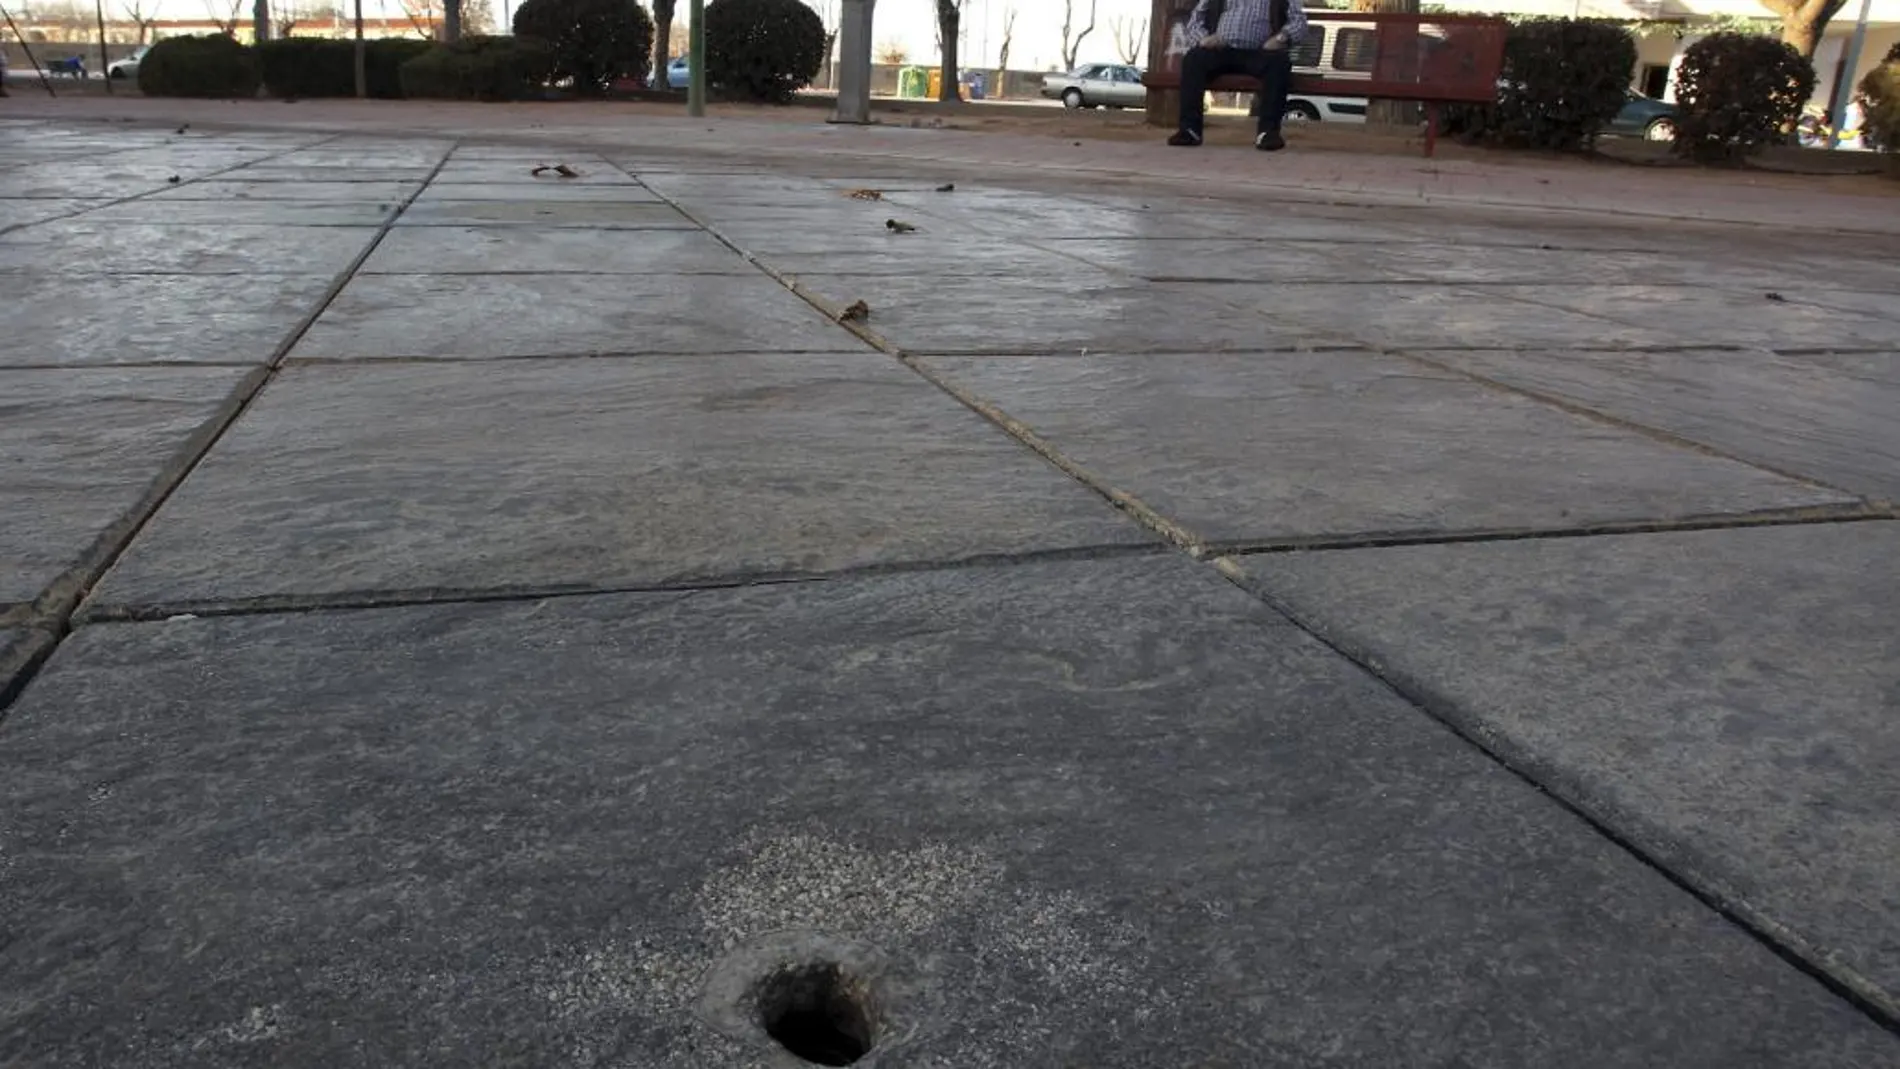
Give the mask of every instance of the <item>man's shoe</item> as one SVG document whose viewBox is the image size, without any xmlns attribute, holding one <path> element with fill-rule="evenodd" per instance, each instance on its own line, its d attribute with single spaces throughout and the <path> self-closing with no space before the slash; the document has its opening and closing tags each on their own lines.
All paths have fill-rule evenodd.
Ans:
<svg viewBox="0 0 1900 1069">
<path fill-rule="evenodd" d="M 1258 150 L 1267 152 L 1278 151 L 1286 147 L 1286 142 L 1283 136 L 1277 131 L 1270 131 L 1259 133 L 1254 144 Z"/>
<path fill-rule="evenodd" d="M 1174 147 L 1196 147 L 1202 145 L 1202 135 L 1186 130 L 1180 130 L 1168 139 L 1167 144 Z"/>
</svg>

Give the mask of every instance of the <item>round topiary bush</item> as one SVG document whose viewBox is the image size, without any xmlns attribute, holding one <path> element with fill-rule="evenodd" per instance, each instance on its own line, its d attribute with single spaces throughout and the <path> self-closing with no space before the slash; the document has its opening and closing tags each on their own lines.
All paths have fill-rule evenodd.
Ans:
<svg viewBox="0 0 1900 1069">
<path fill-rule="evenodd" d="M 150 96 L 216 98 L 255 97 L 259 84 L 259 69 L 253 50 L 224 35 L 167 37 L 153 44 L 141 61 L 138 70 L 138 84 L 142 93 Z"/>
<path fill-rule="evenodd" d="M 551 47 L 535 38 L 502 36 L 469 36 L 451 44 L 434 45 L 402 65 L 400 72 L 402 94 L 411 98 L 505 101 L 535 99 L 541 95 L 550 77 L 553 61 Z"/>
<path fill-rule="evenodd" d="M 536 38 L 547 43 L 552 52 L 554 80 L 558 83 L 571 80 L 572 90 L 583 95 L 599 95 L 620 77 L 644 81 L 649 66 L 653 33 L 652 20 L 636 0 L 524 0 L 513 18 L 513 32 L 518 36 Z"/>
<path fill-rule="evenodd" d="M 1900 112 L 1900 44 L 1896 44 L 1880 65 L 1871 70 L 1858 86 L 1857 98 L 1863 110 L 1862 137 L 1867 146 L 1888 154 L 1890 164 L 1900 160 Z"/>
<path fill-rule="evenodd" d="M 818 15 L 801 0 L 713 0 L 706 8 L 706 78 L 726 95 L 739 99 L 777 103 L 789 102 L 797 90 L 811 83 L 823 64 L 827 44 L 824 26 Z"/>
<path fill-rule="evenodd" d="M 1634 41 L 1625 26 L 1607 21 L 1580 19 L 1532 19 L 1513 25 L 1507 36 L 1502 77 L 1496 105 L 1453 109 L 1446 130 L 1471 139 L 1486 139 L 1513 146 L 1568 151 L 1588 146 L 1627 103 L 1630 77 L 1638 58 Z"/>
<path fill-rule="evenodd" d="M 1769 36 L 1727 32 L 1714 34 L 1695 42 L 1684 54 L 1677 77 L 1678 135 L 1675 143 L 1677 152 L 1708 162 L 1735 161 L 1767 144 L 1783 141 L 1795 125 L 1813 91 L 1816 77 L 1812 64 L 1793 47 Z"/>
</svg>

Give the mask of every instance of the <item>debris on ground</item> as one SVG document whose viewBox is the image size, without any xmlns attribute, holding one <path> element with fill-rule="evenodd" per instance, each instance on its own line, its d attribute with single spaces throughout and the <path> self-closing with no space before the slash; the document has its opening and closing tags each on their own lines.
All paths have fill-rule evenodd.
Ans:
<svg viewBox="0 0 1900 1069">
<path fill-rule="evenodd" d="M 167 177 L 167 182 L 170 184 L 179 184 L 181 181 L 181 176 L 175 174 Z"/>
<path fill-rule="evenodd" d="M 190 128 L 190 123 L 185 123 L 176 129 L 175 133 L 179 135 L 184 135 Z"/>
<path fill-rule="evenodd" d="M 889 231 L 896 233 L 908 233 L 916 231 L 918 229 L 915 225 L 895 219 L 887 219 L 886 226 Z"/>
<path fill-rule="evenodd" d="M 531 170 L 531 177 L 539 177 L 547 173 L 551 173 L 563 179 L 572 179 L 580 176 L 578 172 L 563 163 L 551 165 L 538 165 Z"/>
<path fill-rule="evenodd" d="M 1787 299 L 1779 292 L 1770 291 L 1765 294 L 1765 299 L 1775 302 L 1785 302 Z"/>
<path fill-rule="evenodd" d="M 870 313 L 870 307 L 864 300 L 857 300 L 847 307 L 838 315 L 838 322 L 861 322 L 867 319 Z"/>
<path fill-rule="evenodd" d="M 956 187 L 954 183 L 947 183 L 937 187 L 935 191 L 941 193 L 954 192 Z"/>
<path fill-rule="evenodd" d="M 871 201 L 878 201 L 883 199 L 883 194 L 878 189 L 856 189 L 849 191 L 846 195 L 851 199 Z"/>
</svg>

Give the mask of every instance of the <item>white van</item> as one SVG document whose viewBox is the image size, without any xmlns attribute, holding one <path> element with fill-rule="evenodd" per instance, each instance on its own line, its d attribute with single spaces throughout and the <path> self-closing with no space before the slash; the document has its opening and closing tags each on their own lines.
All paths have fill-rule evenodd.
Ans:
<svg viewBox="0 0 1900 1069">
<path fill-rule="evenodd" d="M 1292 52 L 1294 73 L 1320 76 L 1329 80 L 1367 80 L 1371 77 L 1376 47 L 1376 28 L 1372 23 L 1309 22 L 1304 39 Z M 1365 97 L 1321 96 L 1301 93 L 1296 90 L 1289 94 L 1283 121 L 1290 123 L 1325 121 L 1363 124 L 1366 120 L 1368 101 Z"/>
</svg>

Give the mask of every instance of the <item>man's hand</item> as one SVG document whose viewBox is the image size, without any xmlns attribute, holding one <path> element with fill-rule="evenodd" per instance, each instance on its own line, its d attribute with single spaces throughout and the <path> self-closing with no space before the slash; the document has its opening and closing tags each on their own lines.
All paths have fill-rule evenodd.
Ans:
<svg viewBox="0 0 1900 1069">
<path fill-rule="evenodd" d="M 1210 33 L 1200 40 L 1198 47 L 1213 49 L 1220 49 L 1225 47 L 1225 41 L 1216 33 Z"/>
<path fill-rule="evenodd" d="M 1267 51 L 1277 51 L 1284 50 L 1287 46 L 1286 40 L 1278 34 L 1267 39 L 1263 44 L 1263 49 Z"/>
</svg>

